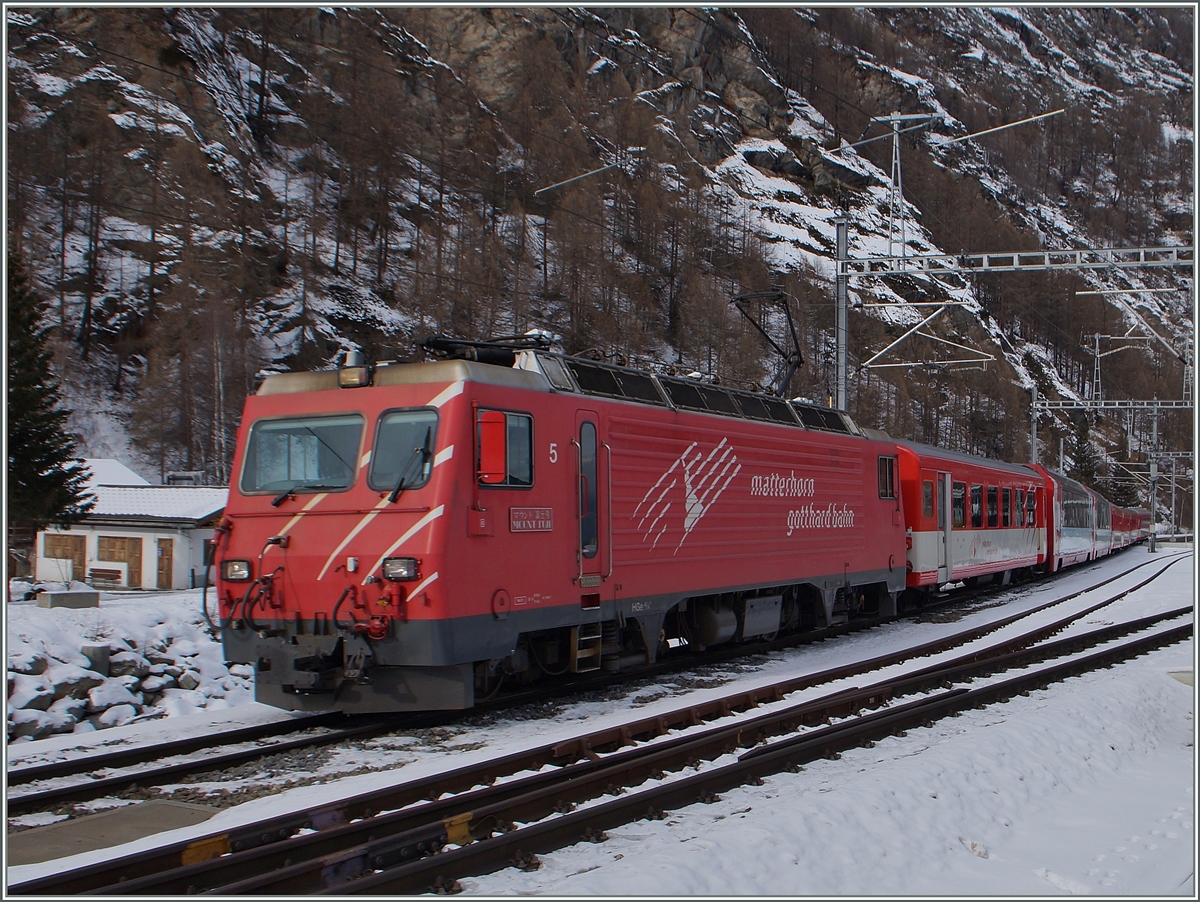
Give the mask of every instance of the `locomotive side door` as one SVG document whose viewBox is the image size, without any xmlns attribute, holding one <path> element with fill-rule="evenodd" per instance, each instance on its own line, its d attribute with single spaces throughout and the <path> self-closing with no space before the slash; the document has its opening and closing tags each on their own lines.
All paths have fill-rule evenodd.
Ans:
<svg viewBox="0 0 1200 902">
<path fill-rule="evenodd" d="M 611 467 L 610 452 L 602 440 L 599 428 L 599 417 L 594 411 L 580 410 L 576 416 L 576 434 L 572 442 L 576 447 L 576 494 L 578 521 L 578 541 L 576 551 L 578 562 L 577 584 L 581 591 L 581 603 L 585 608 L 599 607 L 600 599 L 599 587 L 611 573 L 611 545 L 609 531 L 611 527 L 608 507 L 610 500 L 606 466 Z"/>
<path fill-rule="evenodd" d="M 951 473 L 938 472 L 936 482 L 936 507 L 937 527 L 938 583 L 951 582 L 952 566 L 952 556 L 950 552 L 951 514 Z"/>
</svg>

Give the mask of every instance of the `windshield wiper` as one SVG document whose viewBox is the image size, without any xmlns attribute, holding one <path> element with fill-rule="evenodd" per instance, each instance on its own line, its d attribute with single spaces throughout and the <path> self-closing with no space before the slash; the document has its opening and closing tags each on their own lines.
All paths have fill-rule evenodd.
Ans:
<svg viewBox="0 0 1200 902">
<path fill-rule="evenodd" d="M 398 481 L 388 497 L 388 503 L 395 503 L 404 488 L 408 474 L 414 462 L 419 456 L 421 460 L 421 469 L 422 471 L 430 456 L 430 443 L 432 429 L 428 428 L 426 432 L 423 445 L 415 448 L 402 470 Z"/>
<path fill-rule="evenodd" d="M 322 483 L 305 483 L 292 486 L 282 492 L 272 500 L 271 505 L 278 508 L 286 499 L 295 495 L 298 490 L 312 490 L 317 489 L 340 488 L 344 486 Z"/>
</svg>

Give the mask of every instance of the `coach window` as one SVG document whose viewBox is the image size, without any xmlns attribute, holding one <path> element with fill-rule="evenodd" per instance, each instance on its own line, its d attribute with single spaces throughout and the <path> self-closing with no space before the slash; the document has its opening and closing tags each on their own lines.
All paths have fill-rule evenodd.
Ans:
<svg viewBox="0 0 1200 902">
<path fill-rule="evenodd" d="M 896 458 L 880 456 L 878 460 L 878 480 L 879 498 L 884 499 L 896 499 L 894 478 Z"/>
<path fill-rule="evenodd" d="M 929 480 L 925 480 L 922 485 L 923 495 L 923 518 L 932 519 L 934 515 L 934 487 L 933 482 Z"/>
<path fill-rule="evenodd" d="M 495 487 L 529 487 L 533 481 L 533 440 L 532 417 L 526 414 L 492 410 L 479 410 L 476 421 L 477 433 L 476 467 L 480 484 Z"/>
<path fill-rule="evenodd" d="M 1036 496 L 1034 491 L 1030 490 L 1027 494 L 1026 501 L 1026 526 L 1036 526 Z"/>
<path fill-rule="evenodd" d="M 1015 493 L 1014 521 L 1017 526 L 1023 526 L 1025 518 L 1024 511 L 1025 494 L 1023 490 L 1017 489 Z"/>
<path fill-rule="evenodd" d="M 965 483 L 958 482 L 954 482 L 952 488 L 952 527 L 961 528 L 965 526 L 965 499 L 966 487 Z"/>
<path fill-rule="evenodd" d="M 989 486 L 987 490 L 987 527 L 994 528 L 998 526 L 998 489 L 994 486 Z"/>
<path fill-rule="evenodd" d="M 978 485 L 972 485 L 970 492 L 971 514 L 971 526 L 974 528 L 980 528 L 983 524 L 982 504 L 983 494 L 982 486 Z"/>
<path fill-rule="evenodd" d="M 1002 526 L 1007 528 L 1011 526 L 1011 516 L 1012 490 L 1009 488 L 1002 488 Z"/>
</svg>

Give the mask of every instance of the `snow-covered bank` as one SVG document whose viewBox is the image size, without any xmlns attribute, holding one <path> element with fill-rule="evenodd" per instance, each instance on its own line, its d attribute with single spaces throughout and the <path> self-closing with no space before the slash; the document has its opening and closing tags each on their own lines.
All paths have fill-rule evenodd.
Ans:
<svg viewBox="0 0 1200 902">
<path fill-rule="evenodd" d="M 200 610 L 200 589 L 183 592 L 102 593 L 99 608 L 40 608 L 35 600 L 16 600 L 7 605 L 7 724 L 10 741 L 41 739 L 56 733 L 80 733 L 133 722 L 221 709 L 253 701 L 252 668 L 242 665 L 226 666 L 220 647 L 208 629 Z M 13 583 L 11 598 L 23 599 L 24 587 Z"/>
</svg>

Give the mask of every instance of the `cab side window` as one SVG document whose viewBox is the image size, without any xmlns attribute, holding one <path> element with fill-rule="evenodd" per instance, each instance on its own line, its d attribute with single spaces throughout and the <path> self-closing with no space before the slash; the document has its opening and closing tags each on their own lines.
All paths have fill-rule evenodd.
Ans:
<svg viewBox="0 0 1200 902">
<path fill-rule="evenodd" d="M 896 459 L 892 457 L 882 457 L 878 457 L 878 482 L 879 498 L 884 499 L 895 499 L 895 467 Z"/>
<path fill-rule="evenodd" d="M 528 414 L 494 410 L 479 410 L 476 417 L 476 467 L 479 483 L 484 486 L 501 487 L 527 487 L 533 485 L 533 434 L 532 417 Z"/>
</svg>

